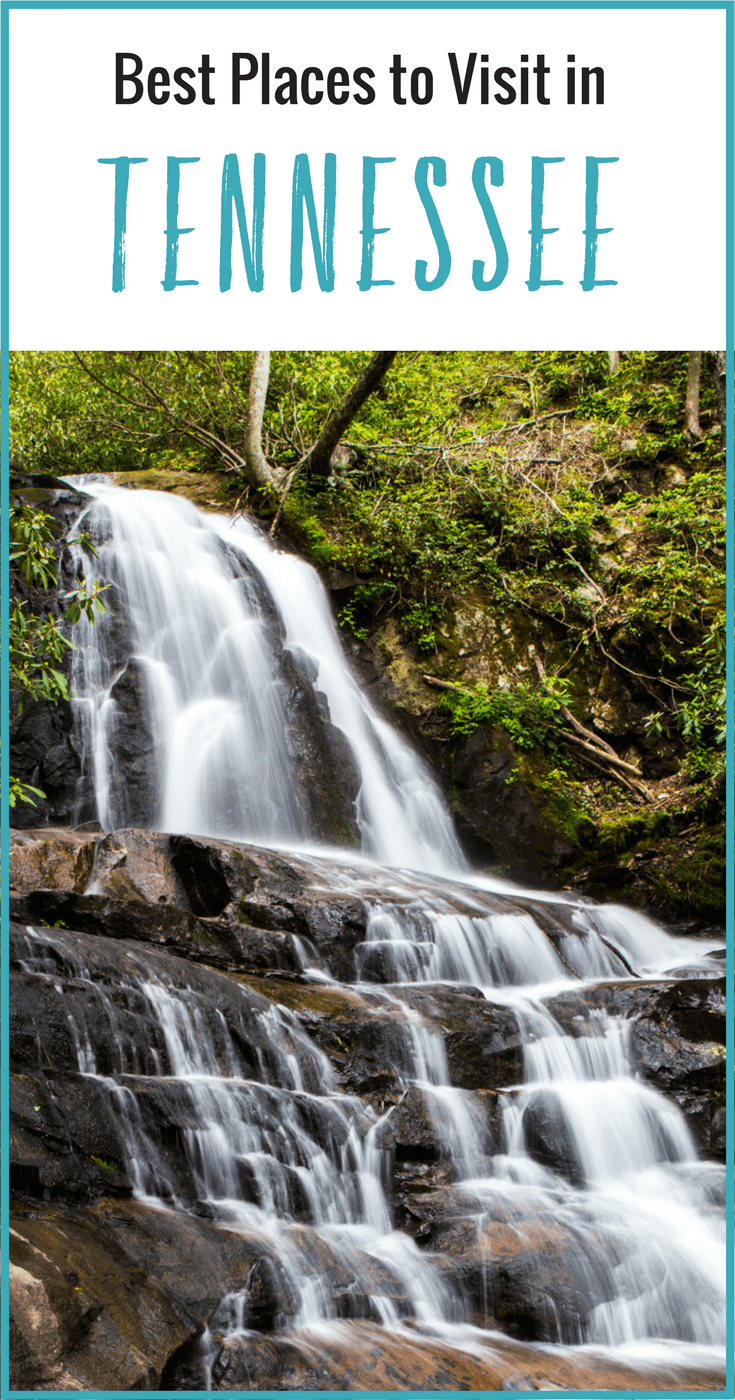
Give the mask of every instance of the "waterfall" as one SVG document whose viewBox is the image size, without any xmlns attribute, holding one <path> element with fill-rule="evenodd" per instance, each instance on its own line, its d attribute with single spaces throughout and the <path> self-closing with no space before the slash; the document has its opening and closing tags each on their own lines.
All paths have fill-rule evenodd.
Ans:
<svg viewBox="0 0 735 1400">
<path fill-rule="evenodd" d="M 148 814 L 148 824 L 167 830 L 260 840 L 303 841 L 313 835 L 301 822 L 293 797 L 293 765 L 286 746 L 283 699 L 278 680 L 278 657 L 284 642 L 307 656 L 315 668 L 314 686 L 327 697 L 332 722 L 349 741 L 361 779 L 356 811 L 364 853 L 382 862 L 422 869 L 461 869 L 465 865 L 444 800 L 424 763 L 374 711 L 346 666 L 324 591 L 315 571 L 297 557 L 272 550 L 249 522 L 202 516 L 188 501 L 152 492 L 132 492 L 83 478 L 68 478 L 97 498 L 78 524 L 96 541 L 96 559 L 77 545 L 76 565 L 88 580 L 107 584 L 111 612 L 101 616 L 93 628 L 84 616 L 76 626 L 73 685 L 83 730 L 87 764 L 92 768 L 98 819 L 108 828 L 123 824 L 115 735 L 118 705 L 112 693 L 119 679 L 119 618 L 129 628 L 129 653 L 143 673 L 160 787 L 157 809 Z"/>
<path fill-rule="evenodd" d="M 360 779 L 355 808 L 363 852 L 314 858 L 313 881 L 346 893 L 366 911 L 365 936 L 356 948 L 350 992 L 377 1026 L 387 1025 L 385 1068 L 399 1086 L 400 1102 L 363 1101 L 338 1087 L 330 1060 L 285 1006 L 243 1007 L 243 1028 L 204 1002 L 186 962 L 173 974 L 143 948 L 128 955 L 125 985 L 112 994 L 110 969 L 92 937 L 29 927 L 20 964 L 54 988 L 63 969 L 79 1073 L 103 1087 L 126 1145 L 126 1166 L 140 1199 L 164 1209 L 195 1212 L 258 1237 L 286 1304 L 275 1325 L 319 1337 L 361 1318 L 398 1331 L 412 1327 L 470 1349 L 481 1344 L 494 1320 L 500 1274 L 488 1231 L 500 1221 L 516 1248 L 542 1257 L 550 1237 L 569 1282 L 563 1303 L 549 1291 L 536 1309 L 533 1339 L 561 1347 L 639 1348 L 664 1343 L 680 1361 L 724 1345 L 724 1234 L 716 1209 L 722 1182 L 718 1166 L 700 1160 L 682 1113 L 638 1077 L 630 1050 L 630 1023 L 597 1006 L 570 1028 L 548 1004 L 601 983 L 635 985 L 697 964 L 694 976 L 712 976 L 714 944 L 673 938 L 642 915 L 486 881 L 468 872 L 441 793 L 423 762 L 371 706 L 346 663 L 317 573 L 291 554 L 275 551 L 248 521 L 206 516 L 174 496 L 117 489 L 105 481 L 75 477 L 73 484 L 94 496 L 78 523 L 96 542 L 96 558 L 75 544 L 78 569 L 107 587 L 110 610 L 92 628 L 84 617 L 74 629 L 74 704 L 97 816 L 107 831 L 125 824 L 129 796 L 120 681 L 136 670 L 157 786 L 140 823 L 158 830 L 313 851 L 318 842 L 299 802 L 279 658 L 295 655 L 329 721 L 346 739 Z M 444 1035 L 422 1010 L 421 996 L 449 986 L 513 1015 L 524 1047 L 518 1079 L 498 1092 L 498 1125 L 489 1128 L 484 1096 L 452 1085 Z M 388 1172 L 402 1104 L 419 1107 L 439 1141 L 446 1220 L 469 1221 L 465 1272 L 444 1267 L 440 1228 L 428 1223 L 416 1237 L 394 1226 Z M 256 1323 L 248 1287 L 223 1297 L 201 1344 L 209 1376 L 222 1340 L 246 1343 Z M 306 986 L 335 986 L 328 964 L 303 937 L 293 937 Z M 181 1126 L 182 1168 L 156 1140 L 151 1085 L 168 1118 Z M 315 1241 L 354 1281 L 338 1298 L 318 1265 Z M 101 1019 L 112 1028 L 114 1064 L 93 1041 Z M 257 1047 L 244 1059 L 243 1038 Z"/>
</svg>

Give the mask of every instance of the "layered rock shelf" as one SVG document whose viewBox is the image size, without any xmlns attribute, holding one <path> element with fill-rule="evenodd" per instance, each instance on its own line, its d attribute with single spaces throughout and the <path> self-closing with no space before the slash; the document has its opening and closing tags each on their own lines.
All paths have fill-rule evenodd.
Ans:
<svg viewBox="0 0 735 1400">
<path fill-rule="evenodd" d="M 629 1241 L 612 1217 L 590 1216 L 584 1166 L 551 1099 L 538 1096 L 524 1107 L 524 1150 L 537 1175 L 515 1191 L 487 1190 L 509 1150 L 507 1116 L 523 1093 L 526 1026 L 518 1002 L 457 980 L 396 982 L 391 941 L 369 936 L 376 918 L 386 918 L 386 873 L 365 862 L 129 828 L 108 834 L 88 828 L 15 832 L 11 851 L 12 975 L 11 1186 L 14 1194 L 11 1357 L 15 1387 L 74 1389 L 374 1389 L 719 1388 L 718 1363 L 672 1355 L 651 1366 L 593 1345 L 580 1351 L 600 1307 L 615 1304 Z M 724 995 L 713 952 L 703 965 L 697 941 L 672 975 L 633 979 L 611 949 L 620 973 L 591 982 L 568 971 L 595 936 L 578 905 L 391 872 L 390 908 L 415 920 L 420 889 L 423 917 L 531 920 L 566 981 L 545 1003 L 563 1040 L 600 1045 L 601 1024 L 626 1027 L 632 1073 L 682 1111 L 703 1156 L 720 1158 L 724 1139 Z M 379 1250 L 360 1224 L 340 1224 L 335 1168 L 359 1195 L 369 1147 L 393 1228 L 410 1255 Z M 227 1192 L 206 1198 L 206 1132 L 226 1110 L 257 1126 L 259 1138 L 228 1145 L 232 1194 L 247 1210 L 227 1210 Z M 444 1303 L 454 1330 L 442 1336 L 416 1313 L 416 1281 L 423 1269 Z M 416 1074 L 416 1028 L 445 1047 L 448 1089 Z M 456 1095 L 470 1124 L 457 1145 L 437 1106 L 442 1094 Z M 309 1279 L 319 1294 L 323 1323 L 310 1328 L 302 1293 Z M 716 1210 L 723 1186 L 715 1163 L 704 1175 L 709 1211 Z M 658 1153 L 683 1180 L 705 1164 L 676 1162 L 673 1148 Z M 257 1167 L 264 1151 L 280 1163 L 269 1179 Z M 187 1048 L 188 1065 L 175 1064 L 175 1044 Z M 436 943 L 416 943 L 431 960 Z"/>
</svg>

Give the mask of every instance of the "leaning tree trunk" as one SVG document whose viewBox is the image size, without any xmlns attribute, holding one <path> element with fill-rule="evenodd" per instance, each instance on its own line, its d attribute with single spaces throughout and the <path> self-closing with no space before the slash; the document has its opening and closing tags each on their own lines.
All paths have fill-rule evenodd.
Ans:
<svg viewBox="0 0 735 1400">
<path fill-rule="evenodd" d="M 269 379 L 270 352 L 256 351 L 254 355 L 249 388 L 247 425 L 246 429 L 244 458 L 247 476 L 254 486 L 273 489 L 276 484 L 273 471 L 264 454 L 262 444 L 262 432 L 265 403 Z"/>
<path fill-rule="evenodd" d="M 685 413 L 685 431 L 692 439 L 698 439 L 702 436 L 699 421 L 700 383 L 702 352 L 693 352 L 689 352 Z"/>
<path fill-rule="evenodd" d="M 332 455 L 341 438 L 365 401 L 377 386 L 398 352 L 376 352 L 351 390 L 328 421 L 304 461 L 303 468 L 307 473 L 323 476 L 330 475 Z"/>
<path fill-rule="evenodd" d="M 613 377 L 617 373 L 620 367 L 620 351 L 609 351 L 608 353 L 609 373 Z"/>
</svg>

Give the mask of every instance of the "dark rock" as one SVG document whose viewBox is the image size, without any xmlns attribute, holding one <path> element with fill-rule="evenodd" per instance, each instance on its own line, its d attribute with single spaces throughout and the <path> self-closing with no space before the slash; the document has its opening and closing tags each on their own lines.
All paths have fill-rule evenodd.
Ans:
<svg viewBox="0 0 735 1400">
<path fill-rule="evenodd" d="M 110 688 L 110 700 L 114 706 L 111 724 L 110 741 L 114 746 L 115 761 L 124 768 L 126 782 L 115 786 L 112 804 L 112 821 L 115 827 L 154 826 L 158 816 L 161 779 L 156 758 L 156 748 L 150 721 L 149 692 L 145 665 L 136 656 L 130 656 Z"/>
<path fill-rule="evenodd" d="M 112 1390 L 160 1390 L 168 1358 L 191 1349 L 226 1292 L 253 1286 L 256 1314 L 261 1323 L 294 1310 L 293 1296 L 276 1252 L 260 1238 L 233 1232 L 179 1212 L 151 1209 L 136 1201 L 100 1200 L 95 1207 L 68 1209 L 48 1203 L 40 1213 L 17 1212 L 13 1221 L 16 1275 L 11 1280 L 11 1311 L 17 1331 L 12 1386 L 25 1388 L 29 1374 L 44 1375 L 65 1389 Z M 81 1336 L 85 1317 L 91 1324 Z M 28 1305 L 35 1306 L 35 1322 Z M 92 1323 L 89 1310 L 98 1313 Z"/>
<path fill-rule="evenodd" d="M 393 1150 L 397 1162 L 408 1161 L 437 1162 L 442 1154 L 442 1130 L 436 1119 L 426 1095 L 419 1087 L 411 1086 L 403 1094 L 399 1103 L 389 1111 L 381 1126 L 378 1138 L 379 1146 Z"/>
<path fill-rule="evenodd" d="M 71 822 L 77 798 L 77 787 L 81 774 L 81 750 L 75 733 L 71 704 L 63 699 L 57 706 L 46 701 L 29 700 L 22 715 L 14 719 L 11 729 L 11 771 L 19 781 L 41 791 L 45 797 L 33 796 L 33 804 L 17 803 L 13 813 L 14 824 L 20 828 Z"/>
<path fill-rule="evenodd" d="M 289 648 L 282 653 L 279 677 L 285 696 L 286 741 L 288 750 L 296 765 L 296 800 L 304 818 L 306 829 L 318 839 L 334 845 L 361 847 L 356 815 L 355 801 L 361 784 L 361 777 L 349 743 L 341 731 L 331 723 L 326 697 L 316 689 L 316 666 L 299 648 Z"/>
<path fill-rule="evenodd" d="M 553 884 L 557 872 L 574 854 L 573 845 L 553 827 L 544 815 L 536 799 L 522 781 L 507 781 L 517 764 L 517 755 L 504 736 L 493 734 L 481 727 L 460 744 L 454 760 L 454 781 L 462 815 L 460 829 L 465 838 L 481 843 L 483 860 L 508 872 L 512 878 Z"/>
<path fill-rule="evenodd" d="M 346 1233 L 337 1242 L 319 1227 L 304 1167 L 318 1159 L 338 1169 L 348 1198 L 357 1203 L 361 1187 L 354 1142 L 368 1136 L 381 1148 L 381 1174 L 394 1225 L 412 1236 L 445 1291 L 448 1313 L 525 1340 L 584 1342 L 594 1310 L 620 1293 L 620 1272 L 656 1291 L 663 1260 L 636 1257 L 633 1231 L 608 1230 L 588 1205 L 579 1166 L 553 1091 L 523 1086 L 523 1133 L 545 1186 L 497 1192 L 482 1185 L 496 1170 L 489 1153 L 503 1151 L 502 1108 L 523 1084 L 523 1037 L 511 1008 L 488 1001 L 477 987 L 450 984 L 334 985 L 300 972 L 303 950 L 346 981 L 354 976 L 372 905 L 382 901 L 368 867 L 360 867 L 360 898 L 345 893 L 344 864 L 187 835 L 177 837 L 127 828 L 104 838 L 98 830 L 18 832 L 12 842 L 12 906 L 28 925 L 33 914 L 84 928 L 11 926 L 11 1130 L 8 1169 L 24 1225 L 17 1248 L 11 1352 L 15 1374 L 32 1386 L 185 1390 L 218 1389 L 424 1384 L 445 1388 L 555 1381 L 523 1349 L 493 1374 L 464 1352 L 421 1338 L 421 1368 L 410 1344 L 403 1362 L 374 1348 L 371 1327 L 385 1311 L 410 1318 L 405 1280 Z M 708 1151 L 720 1152 L 725 1129 L 719 1094 L 725 1014 L 722 984 L 703 977 L 655 983 L 626 981 L 573 988 L 548 1002 L 562 1029 L 575 1036 L 599 1034 L 599 1009 L 627 1019 L 638 1070 L 706 1128 Z M 443 1039 L 452 1091 L 470 1090 L 480 1141 L 467 1183 L 456 1180 L 461 1167 L 445 1158 L 446 1102 L 430 1088 L 413 1085 L 418 1025 Z M 474 892 L 488 910 L 530 914 L 563 958 L 586 935 L 570 905 Z M 229 1179 L 214 1190 L 195 1165 L 203 1099 L 213 1121 L 253 1126 L 258 1139 L 244 1138 L 228 1160 Z M 287 1259 L 293 1247 L 343 1332 L 304 1346 L 292 1325 L 299 1305 Z M 257 1206 L 271 1196 L 283 1218 L 278 1244 L 239 1221 L 231 1230 L 217 1223 L 221 1194 Z M 175 1055 L 155 1000 L 170 1008 L 178 1035 L 208 1048 L 201 1086 L 175 1072 Z M 466 912 L 469 895 L 446 883 L 440 907 Z M 396 873 L 392 901 L 415 910 L 413 886 Z M 179 1206 L 175 1212 L 129 1199 L 135 1188 Z M 421 879 L 428 901 L 436 894 L 429 876 Z M 589 1360 L 591 1384 L 604 1376 Z M 710 1208 L 720 1204 L 713 1176 Z"/>
<path fill-rule="evenodd" d="M 119 1164 L 123 1160 L 124 1148 L 108 1110 L 108 1095 L 105 1089 L 93 1080 L 81 1076 L 11 1074 L 9 1084 L 10 1136 L 7 1160 L 11 1190 L 23 1196 L 44 1200 L 92 1200 L 101 1195 L 130 1195 L 133 1186 Z"/>
<path fill-rule="evenodd" d="M 584 1179 L 567 1125 L 565 1116 L 553 1090 L 535 1090 L 524 1108 L 522 1122 L 526 1150 L 533 1159 L 578 1187 L 584 1184 Z"/>
<path fill-rule="evenodd" d="M 192 913 L 204 916 L 218 916 L 232 900 L 232 894 L 216 849 L 204 842 L 185 837 L 173 836 L 170 840 L 171 862 L 184 887 Z"/>
<path fill-rule="evenodd" d="M 407 985 L 394 988 L 396 994 L 442 1034 L 451 1084 L 463 1089 L 481 1090 L 502 1088 L 518 1084 L 523 1079 L 523 1041 L 515 1016 L 510 1008 L 477 997 L 451 985 L 433 985 L 429 987 Z"/>
</svg>

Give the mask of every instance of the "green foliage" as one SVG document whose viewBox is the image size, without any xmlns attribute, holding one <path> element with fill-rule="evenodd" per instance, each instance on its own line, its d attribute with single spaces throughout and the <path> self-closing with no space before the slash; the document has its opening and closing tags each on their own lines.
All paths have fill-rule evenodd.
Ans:
<svg viewBox="0 0 735 1400">
<path fill-rule="evenodd" d="M 69 699 L 68 683 L 62 667 L 72 644 L 64 633 L 64 626 L 77 622 L 83 613 L 93 622 L 97 612 L 103 610 L 102 589 L 96 584 L 90 593 L 82 582 L 64 595 L 66 605 L 60 619 L 34 608 L 31 599 L 12 597 L 9 610 L 9 655 L 10 687 L 17 715 L 23 714 L 29 700 L 56 703 Z M 37 591 L 51 589 L 56 585 L 57 567 L 53 539 L 53 519 L 29 504 L 9 509 L 10 563 L 11 573 L 25 585 L 32 598 Z M 9 805 L 14 808 L 19 801 L 35 806 L 34 797 L 45 797 L 42 791 L 11 776 L 9 788 Z M 85 537 L 85 547 L 92 548 Z"/>
<path fill-rule="evenodd" d="M 113 1175 L 118 1172 L 119 1169 L 116 1163 L 107 1161 L 99 1157 L 92 1155 L 91 1159 L 100 1170 L 106 1175 Z"/>
<path fill-rule="evenodd" d="M 721 752 L 717 766 L 718 773 L 724 766 L 724 748 L 726 737 L 726 616 L 720 614 L 699 645 L 685 653 L 685 658 L 694 662 L 693 668 L 685 677 L 690 687 L 690 696 L 680 708 L 677 717 L 681 731 L 690 744 L 693 758 L 700 764 L 703 756 L 707 762 L 712 742 Z"/>
<path fill-rule="evenodd" d="M 451 730 L 457 735 L 466 736 L 472 733 L 482 724 L 504 729 L 519 750 L 529 750 L 546 742 L 549 736 L 549 730 L 560 723 L 560 707 L 569 697 L 563 682 L 559 681 L 545 692 L 524 683 L 491 693 L 486 685 L 479 685 L 472 691 L 448 691 L 441 698 L 438 707 L 451 715 Z"/>
<path fill-rule="evenodd" d="M 443 611 L 437 602 L 416 603 L 402 614 L 402 625 L 406 634 L 414 638 L 417 649 L 421 652 L 430 652 L 436 649 L 437 636 L 436 629 L 443 616 Z"/>
<path fill-rule="evenodd" d="M 11 775 L 9 781 L 8 806 L 13 809 L 19 801 L 36 807 L 33 797 L 45 799 L 45 792 L 31 785 L 22 783 L 15 777 Z"/>
<path fill-rule="evenodd" d="M 343 463 L 327 483 L 297 478 L 285 501 L 281 529 L 319 567 L 353 582 L 338 618 L 361 641 L 390 613 L 419 662 L 431 653 L 434 674 L 457 681 L 453 619 L 463 603 L 499 622 L 510 613 L 513 629 L 542 627 L 555 648 L 554 664 L 574 676 L 579 661 L 616 672 L 620 684 L 641 685 L 651 707 L 647 736 L 652 744 L 680 734 L 688 748 L 684 775 L 702 787 L 720 772 L 723 752 L 724 458 L 713 380 L 703 364 L 701 395 L 702 440 L 693 445 L 683 433 L 687 353 L 623 352 L 618 373 L 611 377 L 606 352 L 402 352 L 349 429 Z M 221 467 L 212 436 L 243 450 L 251 356 L 248 352 L 92 353 L 83 356 L 88 375 L 71 353 L 12 354 L 11 433 L 13 451 L 31 471 Z M 290 468 L 301 459 L 366 362 L 367 352 L 273 353 L 264 424 L 264 448 L 273 465 Z M 445 701 L 455 734 L 483 723 L 506 729 L 523 753 L 541 750 L 555 772 L 564 769 L 557 750 L 554 695 L 513 683 L 499 692 L 477 686 L 470 696 Z M 577 819 L 560 811 L 566 800 L 583 813 L 584 797 L 569 777 L 564 792 L 546 794 L 567 825 Z M 272 515 L 273 504 L 250 496 L 245 506 Z M 187 436 L 187 421 L 195 419 L 206 432 L 198 442 Z M 42 571 L 45 540 L 40 538 L 32 550 Z M 619 787 L 608 801 L 626 803 Z"/>
</svg>

